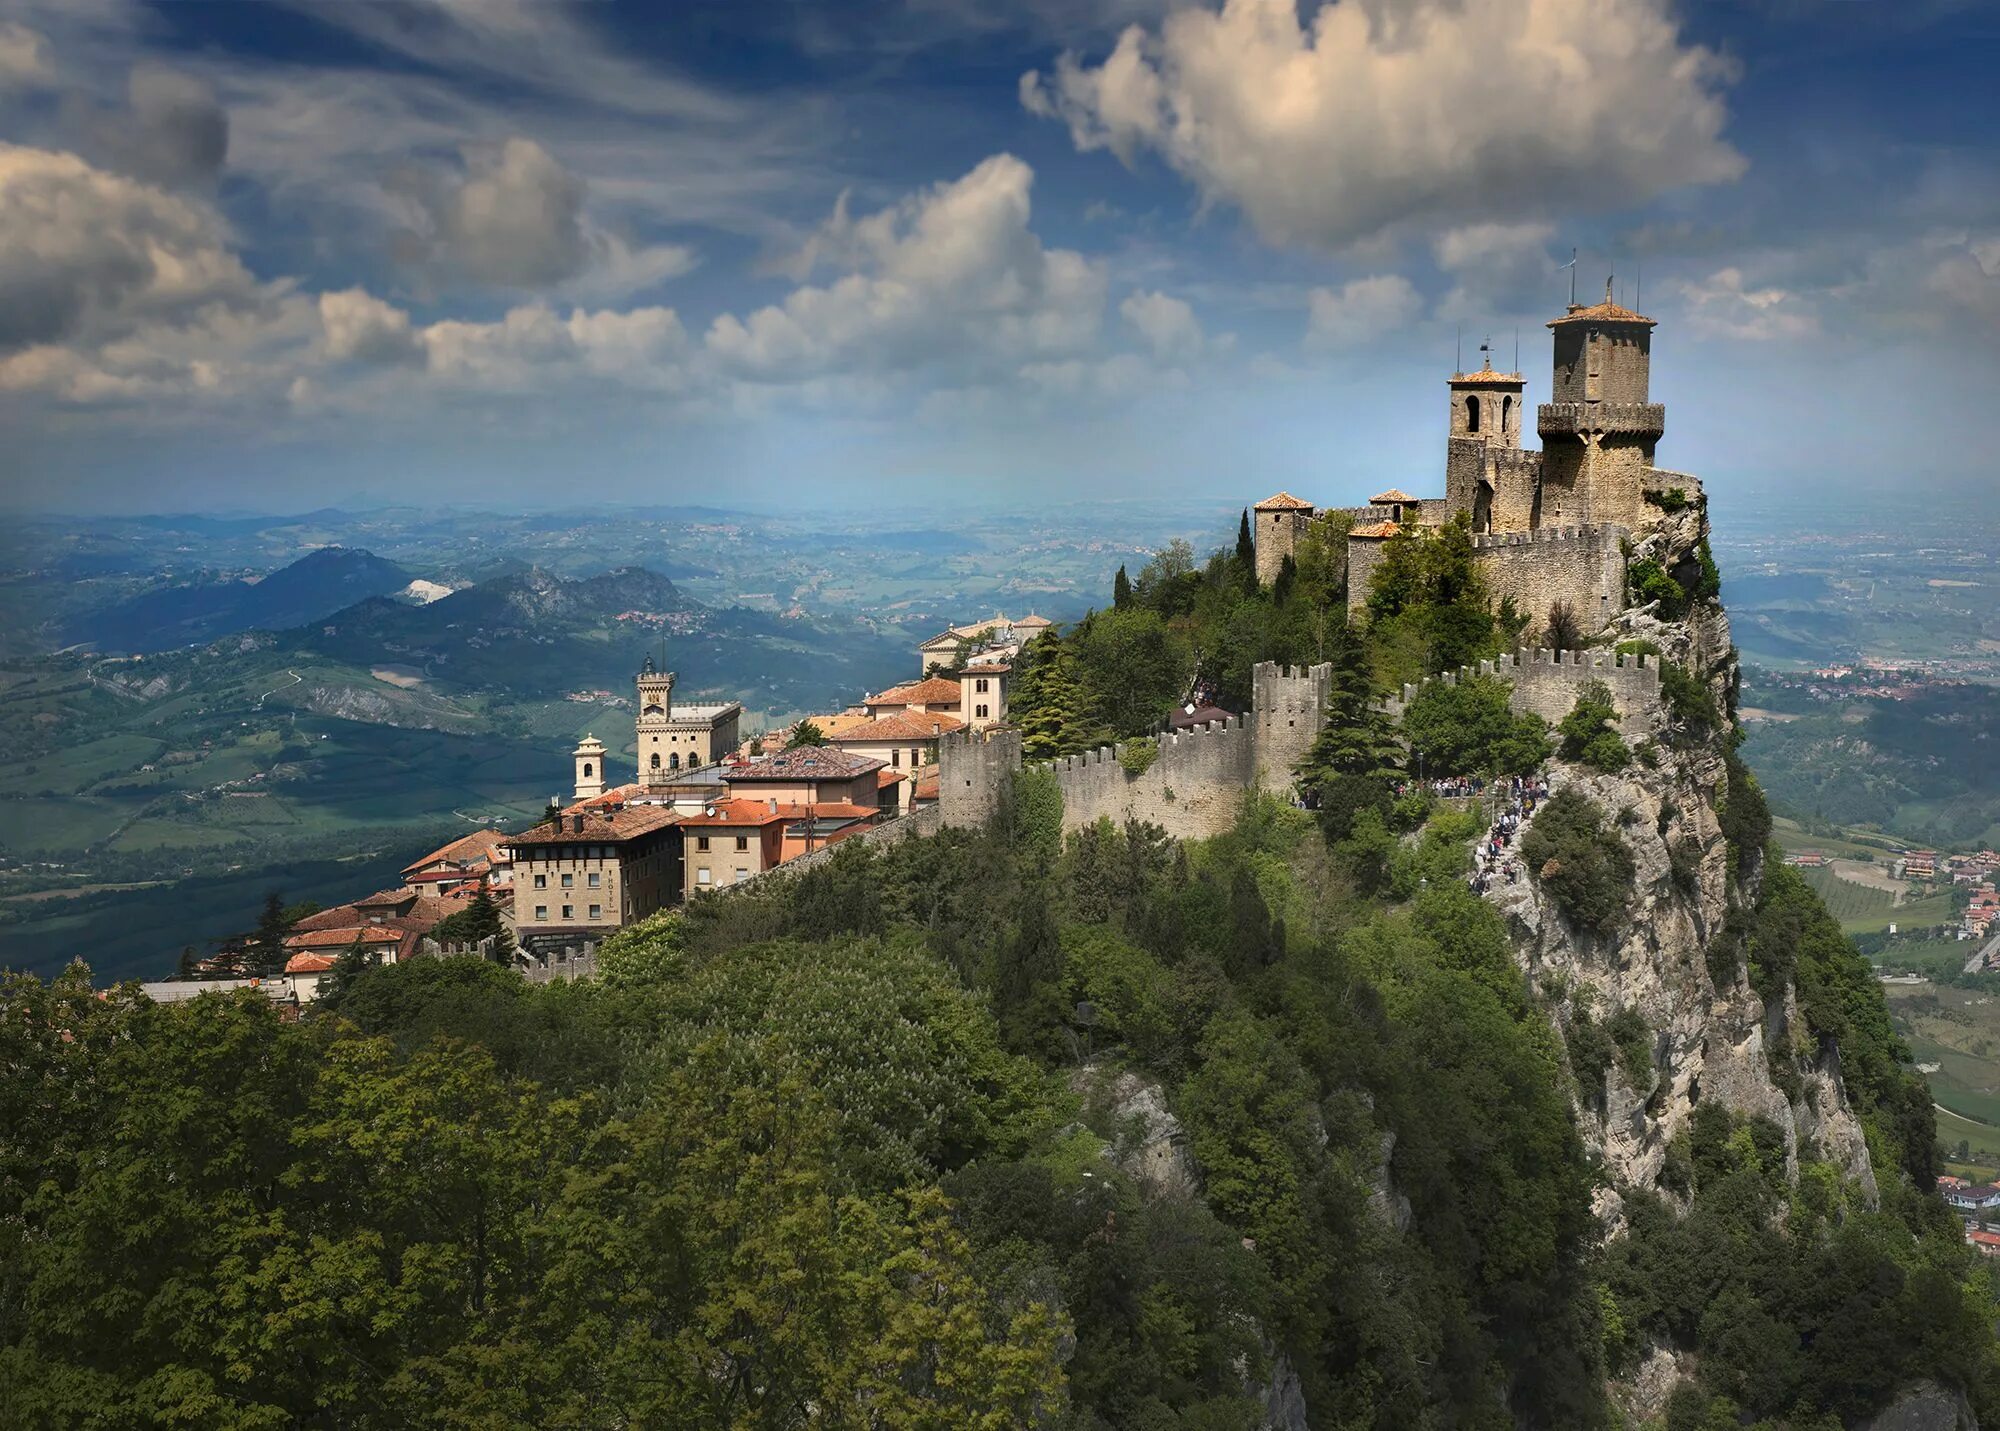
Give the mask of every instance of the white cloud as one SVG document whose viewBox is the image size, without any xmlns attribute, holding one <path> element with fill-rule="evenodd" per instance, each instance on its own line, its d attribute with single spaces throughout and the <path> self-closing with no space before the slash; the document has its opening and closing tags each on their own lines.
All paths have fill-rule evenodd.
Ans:
<svg viewBox="0 0 2000 1431">
<path fill-rule="evenodd" d="M 1433 241 L 1432 252 L 1439 267 L 1454 276 L 1454 286 L 1436 305 L 1440 318 L 1463 318 L 1547 307 L 1555 291 L 1559 272 L 1549 258 L 1548 245 L 1554 234 L 1553 226 L 1539 221 L 1507 224 L 1486 222 L 1447 230 Z"/>
<path fill-rule="evenodd" d="M 635 388 L 676 389 L 691 381 L 686 359 L 690 348 L 685 330 L 672 309 L 644 308 L 623 312 L 574 310 L 565 318 L 545 304 L 517 306 L 495 323 L 444 320 L 423 329 L 420 336 L 431 375 L 453 386 L 489 392 L 537 392 L 568 375 L 589 374 Z"/>
<path fill-rule="evenodd" d="M 253 306 L 271 296 L 229 249 L 225 227 L 213 212 L 199 203 L 93 167 L 71 154 L 0 144 L 0 352 L 73 338 L 102 341 L 125 335 L 142 325 L 190 321 L 214 307 Z"/>
<path fill-rule="evenodd" d="M 413 332 L 408 314 L 359 288 L 319 294 L 318 309 L 329 357 L 339 361 L 356 361 L 364 363 L 395 363 L 414 359 L 421 354 L 421 346 Z"/>
<path fill-rule="evenodd" d="M 1020 95 L 1030 111 L 1065 121 L 1079 149 L 1108 149 L 1130 164 L 1141 151 L 1156 151 L 1209 201 L 1236 204 L 1271 241 L 1338 248 L 1403 225 L 1520 217 L 1561 204 L 1604 207 L 1639 201 L 1674 187 L 1734 179 L 1744 161 L 1721 137 L 1726 110 L 1716 91 L 1728 70 L 1716 54 L 1682 43 L 1662 0 L 1416 0 L 1390 17 L 1360 0 L 1330 0 L 1302 27 L 1296 0 L 1226 0 L 1219 12 L 1191 6 L 1174 10 L 1153 31 L 1133 25 L 1099 65 L 1063 54 L 1052 75 L 1024 75 Z"/>
<path fill-rule="evenodd" d="M 1307 344 L 1318 347 L 1348 347 L 1370 341 L 1414 320 L 1422 310 L 1422 300 L 1412 284 L 1400 275 L 1386 274 L 1351 280 L 1337 290 L 1318 286 L 1309 295 Z"/>
<path fill-rule="evenodd" d="M 471 148 L 463 177 L 443 178 L 431 171 L 405 170 L 390 183 L 391 192 L 404 200 L 412 225 L 394 241 L 402 257 L 449 285 L 461 281 L 502 288 L 559 290 L 577 297 L 620 298 L 686 272 L 695 265 L 693 251 L 678 244 L 637 245 L 596 228 L 585 212 L 587 184 L 537 142 L 517 135 L 496 146 Z"/>
<path fill-rule="evenodd" d="M 824 266 L 843 271 L 828 285 L 802 284 L 782 301 L 741 318 L 725 314 L 710 327 L 706 346 L 729 370 L 758 381 L 792 381 L 854 367 L 896 372 L 923 365 L 962 368 L 1070 354 L 1095 341 L 1101 325 L 1106 283 L 1101 266 L 1072 251 L 1045 248 L 1029 226 L 1032 169 L 1017 158 L 1004 154 L 990 157 L 958 180 L 933 186 L 875 213 L 854 219 L 844 197 L 799 258 L 800 277 Z"/>
<path fill-rule="evenodd" d="M 1163 361 L 1179 361 L 1198 356 L 1206 341 L 1202 327 L 1189 303 L 1161 292 L 1133 292 L 1120 305 L 1120 315 L 1147 341 L 1156 357 Z"/>
<path fill-rule="evenodd" d="M 0 92 L 10 87 L 31 88 L 45 83 L 54 75 L 48 43 L 44 37 L 36 31 L 18 23 L 0 21 Z"/>
<path fill-rule="evenodd" d="M 1818 330 L 1815 316 L 1797 294 L 1776 286 L 1746 287 L 1742 270 L 1733 266 L 1720 269 L 1703 280 L 1678 282 L 1673 288 L 1684 304 L 1690 331 L 1698 335 L 1728 339 L 1757 341 L 1803 337 Z"/>
</svg>

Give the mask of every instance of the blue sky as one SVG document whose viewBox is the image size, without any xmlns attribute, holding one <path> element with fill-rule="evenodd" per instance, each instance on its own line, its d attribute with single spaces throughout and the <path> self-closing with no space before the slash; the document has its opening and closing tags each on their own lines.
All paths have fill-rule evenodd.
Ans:
<svg viewBox="0 0 2000 1431">
<path fill-rule="evenodd" d="M 508 0 L 142 5 L 120 0 L 0 0 L 0 493 L 14 506 L 83 510 L 300 509 L 353 500 L 526 505 L 678 501 L 912 512 L 1094 495 L 1237 503 L 1282 487 L 1329 502 L 1440 482 L 1445 375 L 1485 337 L 1546 396 L 1547 320 L 1561 308 L 1572 246 L 1588 297 L 1615 271 L 1623 299 L 1657 317 L 1655 391 L 1670 407 L 1661 464 L 1702 473 L 1719 494 L 1983 496 L 1996 476 L 1984 419 L 2000 369 L 2000 6 L 1925 0 L 1214 0 L 876 0 L 547 5 Z"/>
</svg>

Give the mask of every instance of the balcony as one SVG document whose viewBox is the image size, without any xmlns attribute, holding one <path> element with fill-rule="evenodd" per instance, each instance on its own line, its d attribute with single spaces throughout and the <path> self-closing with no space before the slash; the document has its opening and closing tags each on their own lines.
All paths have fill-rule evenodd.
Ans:
<svg viewBox="0 0 2000 1431">
<path fill-rule="evenodd" d="M 1616 433 L 1658 437 L 1664 430 L 1664 404 L 1584 402 L 1541 404 L 1538 409 L 1538 430 L 1543 437 L 1594 433 Z"/>
</svg>

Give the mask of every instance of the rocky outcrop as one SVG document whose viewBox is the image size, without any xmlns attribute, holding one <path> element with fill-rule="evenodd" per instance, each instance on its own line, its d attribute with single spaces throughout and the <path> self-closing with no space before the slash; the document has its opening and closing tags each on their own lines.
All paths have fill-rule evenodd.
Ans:
<svg viewBox="0 0 2000 1431">
<path fill-rule="evenodd" d="M 1134 1179 L 1149 1198 L 1192 1198 L 1200 1195 L 1200 1178 L 1184 1127 L 1167 1106 L 1162 1086 L 1133 1072 L 1088 1062 L 1071 1074 L 1071 1087 L 1095 1116 L 1093 1122 L 1111 1129 L 1104 1155 L 1123 1172 Z"/>
<path fill-rule="evenodd" d="M 1978 1422 L 1964 1394 L 1929 1382 L 1923 1382 L 1907 1390 L 1887 1407 L 1857 1427 L 1855 1431 L 1978 1431 Z"/>
</svg>

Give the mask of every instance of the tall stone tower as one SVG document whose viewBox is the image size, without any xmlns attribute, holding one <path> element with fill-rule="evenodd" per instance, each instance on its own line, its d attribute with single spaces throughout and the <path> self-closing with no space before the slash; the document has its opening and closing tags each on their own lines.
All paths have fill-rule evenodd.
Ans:
<svg viewBox="0 0 2000 1431">
<path fill-rule="evenodd" d="M 1258 503 L 1253 508 L 1252 531 L 1257 579 L 1266 587 L 1276 580 L 1285 558 L 1294 554 L 1299 535 L 1315 517 L 1314 505 L 1282 491 Z"/>
<path fill-rule="evenodd" d="M 637 695 L 638 713 L 636 720 L 638 778 L 641 784 L 655 784 L 664 780 L 668 772 L 669 742 L 667 738 L 672 719 L 672 691 L 675 678 L 672 672 L 659 669 L 648 655 L 637 677 Z M 680 762 L 676 756 L 673 764 L 677 768 Z"/>
<path fill-rule="evenodd" d="M 588 733 L 573 752 L 575 767 L 574 799 L 581 801 L 594 798 L 603 794 L 606 787 L 604 768 L 605 744 Z"/>
<path fill-rule="evenodd" d="M 1649 402 L 1650 341 L 1655 321 L 1614 303 L 1609 280 L 1604 301 L 1588 307 L 1576 305 L 1548 324 L 1555 334 L 1552 401 L 1539 407 L 1538 424 L 1544 450 L 1541 502 L 1535 525 L 1554 527 L 1609 522 L 1636 529 L 1645 519 L 1643 493 L 1664 426 L 1664 406 Z"/>
</svg>

